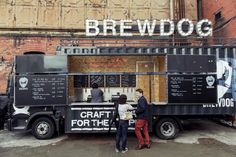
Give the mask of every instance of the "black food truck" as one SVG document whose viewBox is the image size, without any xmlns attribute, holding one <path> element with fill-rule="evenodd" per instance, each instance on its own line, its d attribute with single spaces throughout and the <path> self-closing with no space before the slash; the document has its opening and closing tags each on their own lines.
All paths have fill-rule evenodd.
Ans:
<svg viewBox="0 0 236 157">
<path fill-rule="evenodd" d="M 224 46 L 188 46 L 146 47 L 101 47 L 97 46 L 91 47 L 59 46 L 55 55 L 50 56 L 46 55 L 28 55 L 16 56 L 13 70 L 9 84 L 9 95 L 10 99 L 8 109 L 9 114 L 8 123 L 8 129 L 11 131 L 31 131 L 34 136 L 39 139 L 48 139 L 61 132 L 70 133 L 104 133 L 116 131 L 115 125 L 110 125 L 110 121 L 113 115 L 115 109 L 114 104 L 120 94 L 126 94 L 130 104 L 136 107 L 135 89 L 140 88 L 144 90 L 144 95 L 147 99 L 149 103 L 149 129 L 162 139 L 174 139 L 182 129 L 182 121 L 194 118 L 200 119 L 211 118 L 225 118 L 236 114 L 236 47 Z M 97 83 L 99 87 L 103 92 L 103 102 L 97 103 L 91 103 L 91 87 L 93 83 Z M 134 126 L 135 120 L 129 120 L 129 131 L 134 130 Z"/>
</svg>

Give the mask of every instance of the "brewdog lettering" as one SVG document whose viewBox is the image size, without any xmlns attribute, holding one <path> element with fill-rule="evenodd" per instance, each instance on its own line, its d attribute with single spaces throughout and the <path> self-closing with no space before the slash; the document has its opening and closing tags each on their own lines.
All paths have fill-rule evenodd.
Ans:
<svg viewBox="0 0 236 157">
<path fill-rule="evenodd" d="M 142 20 L 144 21 L 138 20 L 135 21 L 131 20 L 124 20 L 116 21 L 111 19 L 107 19 L 102 21 L 94 20 L 86 20 L 86 36 L 96 36 L 100 35 L 107 36 L 127 36 L 125 37 L 133 36 L 135 32 L 134 31 L 134 27 L 138 27 L 138 32 L 136 32 L 137 35 L 137 33 L 141 36 L 150 36 L 159 35 L 164 37 L 173 35 L 175 31 L 176 32 L 182 36 L 185 37 L 189 36 L 194 33 L 194 23 L 190 20 L 185 18 L 178 21 L 176 25 L 174 21 L 168 19 L 160 20 L 159 22 L 156 20 L 148 21 L 150 20 Z M 212 36 L 213 29 L 212 28 L 212 22 L 207 19 L 203 19 L 196 23 L 195 30 L 196 34 L 202 37 Z"/>
</svg>

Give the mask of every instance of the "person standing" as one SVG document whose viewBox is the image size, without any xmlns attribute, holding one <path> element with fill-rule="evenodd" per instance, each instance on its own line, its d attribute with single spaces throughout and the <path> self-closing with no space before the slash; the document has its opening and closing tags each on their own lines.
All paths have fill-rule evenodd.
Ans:
<svg viewBox="0 0 236 157">
<path fill-rule="evenodd" d="M 135 112 L 137 116 L 136 122 L 135 125 L 135 133 L 138 139 L 139 144 L 138 145 L 136 148 L 136 150 L 140 150 L 146 147 L 146 148 L 150 149 L 150 141 L 148 129 L 148 104 L 146 99 L 143 95 L 143 90 L 141 89 L 137 89 L 136 91 L 136 95 L 138 99 L 137 110 Z M 145 142 L 142 136 L 141 130 L 141 128 L 145 137 Z"/>
<path fill-rule="evenodd" d="M 129 104 L 126 103 L 127 99 L 127 96 L 123 94 L 119 97 L 118 109 L 119 123 L 117 132 L 116 137 L 116 146 L 115 150 L 116 152 L 120 152 L 124 153 L 128 151 L 127 144 L 127 136 L 129 121 L 130 120 L 126 119 L 126 115 L 125 113 L 131 110 L 133 110 L 133 107 Z"/>
<path fill-rule="evenodd" d="M 97 83 L 93 83 L 92 85 L 91 96 L 92 97 L 91 102 L 94 103 L 103 102 L 103 91 L 102 90 L 98 88 L 98 84 Z"/>
</svg>

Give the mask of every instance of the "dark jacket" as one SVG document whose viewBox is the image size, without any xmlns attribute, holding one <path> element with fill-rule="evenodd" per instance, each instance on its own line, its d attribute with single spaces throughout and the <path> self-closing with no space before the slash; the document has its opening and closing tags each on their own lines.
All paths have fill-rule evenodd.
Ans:
<svg viewBox="0 0 236 157">
<path fill-rule="evenodd" d="M 120 105 L 116 102 L 114 103 L 115 109 L 111 118 L 111 120 L 109 126 L 109 133 L 111 128 L 111 127 L 114 122 L 116 129 L 118 129 L 119 124 L 119 120 L 118 105 Z"/>
<path fill-rule="evenodd" d="M 119 105 L 116 101 L 114 104 L 115 108 L 114 113 L 113 111 L 112 122 L 115 122 L 118 117 L 119 119 L 118 106 Z"/>
<path fill-rule="evenodd" d="M 143 96 L 139 98 L 137 106 L 137 110 L 135 112 L 137 116 L 137 119 L 148 120 L 148 104 L 146 98 Z"/>
</svg>

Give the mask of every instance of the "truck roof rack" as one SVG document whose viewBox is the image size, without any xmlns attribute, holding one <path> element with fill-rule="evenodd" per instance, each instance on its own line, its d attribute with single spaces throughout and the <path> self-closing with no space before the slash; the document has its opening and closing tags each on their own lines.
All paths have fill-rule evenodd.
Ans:
<svg viewBox="0 0 236 157">
<path fill-rule="evenodd" d="M 235 54 L 236 54 L 236 46 L 221 46 L 217 45 L 219 46 L 167 46 L 151 47 L 153 46 L 147 47 L 118 47 L 120 46 L 112 47 L 99 47 L 93 46 L 89 47 L 69 46 L 58 46 L 56 52 L 57 55 L 93 55 L 97 56 L 102 55 L 100 56 L 107 55 L 158 55 L 166 55 L 170 54 L 181 55 L 216 55 L 222 52 L 226 53 Z"/>
</svg>

